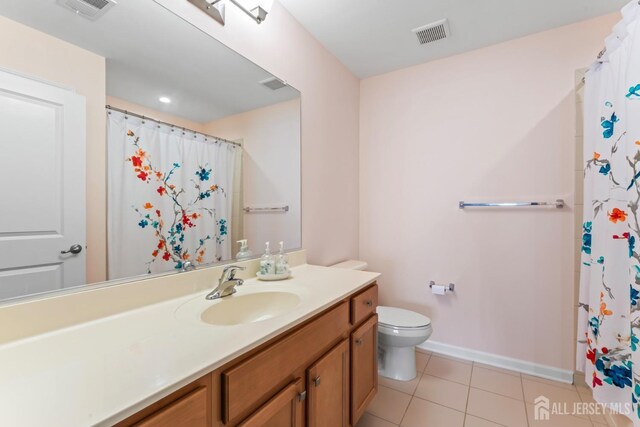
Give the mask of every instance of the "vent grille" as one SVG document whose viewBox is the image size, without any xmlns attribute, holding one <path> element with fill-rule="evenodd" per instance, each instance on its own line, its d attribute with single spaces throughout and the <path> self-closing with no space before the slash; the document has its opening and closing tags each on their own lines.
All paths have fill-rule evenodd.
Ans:
<svg viewBox="0 0 640 427">
<path fill-rule="evenodd" d="M 283 88 L 288 85 L 282 81 L 275 77 L 270 77 L 272 78 L 269 78 L 259 82 L 261 84 L 272 90 L 277 90 Z"/>
<path fill-rule="evenodd" d="M 450 36 L 448 21 L 444 18 L 443 20 L 429 24 L 411 30 L 416 34 L 419 44 L 422 45 L 434 42 L 440 40 L 444 39 Z"/>
<path fill-rule="evenodd" d="M 111 3 L 107 0 L 81 0 L 85 3 L 95 8 L 100 10 L 109 5 Z"/>
<path fill-rule="evenodd" d="M 66 8 L 90 20 L 95 20 L 104 14 L 108 10 L 116 4 L 116 0 L 57 0 L 57 3 Z"/>
</svg>

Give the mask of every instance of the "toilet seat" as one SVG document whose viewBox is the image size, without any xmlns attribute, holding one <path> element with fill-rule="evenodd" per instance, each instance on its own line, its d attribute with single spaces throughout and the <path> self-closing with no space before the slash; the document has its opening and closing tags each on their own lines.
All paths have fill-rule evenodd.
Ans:
<svg viewBox="0 0 640 427">
<path fill-rule="evenodd" d="M 431 319 L 418 313 L 412 311 L 394 307 L 378 306 L 377 309 L 379 326 L 386 328 L 398 330 L 404 330 L 427 329 L 431 326 Z"/>
</svg>

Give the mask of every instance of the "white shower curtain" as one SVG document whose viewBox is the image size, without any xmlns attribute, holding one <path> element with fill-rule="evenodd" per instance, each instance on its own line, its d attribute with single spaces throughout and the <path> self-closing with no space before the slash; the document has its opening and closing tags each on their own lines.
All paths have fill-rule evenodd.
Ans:
<svg viewBox="0 0 640 427">
<path fill-rule="evenodd" d="M 585 372 L 587 382 L 592 387 L 595 400 L 623 413 L 633 420 L 635 426 L 640 426 L 640 353 L 638 349 L 640 332 L 640 253 L 638 247 L 640 235 L 640 108 L 640 7 L 635 0 L 623 9 L 623 21 L 616 26 L 612 35 L 605 40 L 606 53 L 590 67 L 585 77 L 584 124 L 584 212 L 579 307 L 577 367 Z"/>
<path fill-rule="evenodd" d="M 149 273 L 157 273 L 180 269 L 186 260 L 198 265 L 231 258 L 232 247 L 229 237 L 231 227 L 234 168 L 237 146 L 202 135 L 110 110 L 108 114 L 107 144 L 108 156 L 108 278 L 113 279 Z"/>
</svg>

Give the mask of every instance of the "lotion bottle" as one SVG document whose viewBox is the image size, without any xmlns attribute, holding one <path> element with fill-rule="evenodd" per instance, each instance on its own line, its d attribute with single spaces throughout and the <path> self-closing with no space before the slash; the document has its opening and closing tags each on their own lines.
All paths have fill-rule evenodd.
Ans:
<svg viewBox="0 0 640 427">
<path fill-rule="evenodd" d="M 284 252 L 284 245 L 282 241 L 279 241 L 280 247 L 279 253 L 276 258 L 275 269 L 275 274 L 284 274 L 289 272 L 288 256 Z"/>
<path fill-rule="evenodd" d="M 250 258 L 253 254 L 251 250 L 248 247 L 248 241 L 245 239 L 243 239 L 236 242 L 240 244 L 240 247 L 239 251 L 236 255 L 236 259 L 238 260 Z"/>
<path fill-rule="evenodd" d="M 260 262 L 260 273 L 263 275 L 275 274 L 275 261 L 274 257 L 270 251 L 269 242 L 266 242 L 265 247 L 265 252 L 262 256 Z"/>
</svg>

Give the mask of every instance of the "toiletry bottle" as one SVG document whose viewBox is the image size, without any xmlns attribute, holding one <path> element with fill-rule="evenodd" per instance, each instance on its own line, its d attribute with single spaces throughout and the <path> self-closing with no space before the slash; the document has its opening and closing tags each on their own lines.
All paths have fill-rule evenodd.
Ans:
<svg viewBox="0 0 640 427">
<path fill-rule="evenodd" d="M 265 247 L 265 252 L 262 256 L 260 262 L 260 272 L 262 275 L 275 274 L 275 261 L 273 256 L 270 251 L 269 242 L 266 242 Z"/>
<path fill-rule="evenodd" d="M 250 258 L 253 254 L 251 250 L 248 247 L 248 241 L 245 239 L 236 242 L 240 244 L 240 248 L 239 251 L 236 255 L 237 260 Z"/>
<path fill-rule="evenodd" d="M 282 241 L 278 243 L 280 243 L 280 249 L 279 253 L 276 258 L 275 269 L 275 274 L 283 274 L 288 273 L 289 269 L 288 260 L 288 256 L 284 252 L 284 246 Z"/>
</svg>

